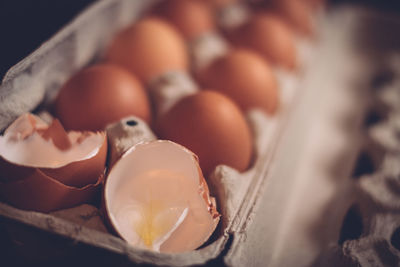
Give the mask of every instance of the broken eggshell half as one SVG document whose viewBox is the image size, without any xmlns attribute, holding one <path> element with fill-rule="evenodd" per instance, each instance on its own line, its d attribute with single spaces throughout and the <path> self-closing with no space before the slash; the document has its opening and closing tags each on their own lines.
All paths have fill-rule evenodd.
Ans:
<svg viewBox="0 0 400 267">
<path fill-rule="evenodd" d="M 59 122 L 55 120 L 49 125 L 34 115 L 28 113 L 21 116 L 12 124 L 8 128 L 0 139 L 0 196 L 9 203 L 20 209 L 48 212 L 60 209 L 72 207 L 91 200 L 99 190 L 103 178 L 107 153 L 107 139 L 104 132 L 66 132 Z"/>
<path fill-rule="evenodd" d="M 117 233 L 130 244 L 136 247 L 167 253 L 179 253 L 193 250 L 205 243 L 214 231 L 221 217 L 216 209 L 215 199 L 210 197 L 208 187 L 200 169 L 197 158 L 193 153 L 182 146 L 170 141 L 157 140 L 138 144 L 129 149 L 113 167 L 109 173 L 105 183 L 103 204 L 110 224 Z"/>
</svg>

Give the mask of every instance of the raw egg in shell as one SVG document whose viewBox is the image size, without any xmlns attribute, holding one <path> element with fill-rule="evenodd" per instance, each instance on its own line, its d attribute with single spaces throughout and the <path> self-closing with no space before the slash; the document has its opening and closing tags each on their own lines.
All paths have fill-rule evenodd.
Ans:
<svg viewBox="0 0 400 267">
<path fill-rule="evenodd" d="M 275 15 L 271 14 L 258 14 L 252 16 L 249 21 L 228 33 L 229 39 L 237 46 L 247 48 L 256 51 L 272 64 L 291 70 L 297 66 L 297 60 L 296 49 L 294 41 L 294 35 L 286 23 L 282 19 Z"/>
<path fill-rule="evenodd" d="M 184 37 L 188 40 L 194 39 L 208 32 L 214 31 L 216 27 L 214 20 L 213 11 L 206 1 L 202 0 L 169 0 L 167 1 L 163 1 L 155 7 L 154 14 L 158 15 L 165 19 L 177 28 Z"/>
<path fill-rule="evenodd" d="M 153 17 L 148 17 L 134 24 L 116 36 L 106 53 L 106 60 L 113 63 L 120 65 L 126 68 L 134 74 L 138 76 L 145 85 L 153 79 L 170 71 L 187 71 L 189 64 L 188 53 L 184 39 L 174 27 L 165 21 L 161 19 Z"/>
<path fill-rule="evenodd" d="M 202 0 L 208 3 L 209 5 L 215 9 L 217 9 L 222 8 L 235 3 L 239 1 L 236 0 Z"/>
<path fill-rule="evenodd" d="M 147 94 L 140 81 L 128 71 L 119 66 L 111 64 L 98 64 L 82 70 L 77 73 L 70 78 L 61 89 L 56 99 L 55 108 L 56 114 L 66 129 L 79 130 L 103 130 L 107 124 L 117 121 L 126 116 L 135 115 L 148 122 L 151 122 L 151 112 L 149 100 Z"/>
<path fill-rule="evenodd" d="M 311 35 L 314 31 L 313 27 L 312 16 L 312 7 L 319 4 L 317 3 L 311 3 L 315 0 L 273 0 L 265 3 L 265 11 L 270 13 L 274 13 L 280 16 L 297 32 L 304 35 Z"/>
<path fill-rule="evenodd" d="M 205 88 L 211 88 L 229 97 L 237 103 L 244 112 L 248 111 L 251 109 L 258 108 L 269 114 L 273 114 L 277 109 L 279 102 L 278 85 L 276 77 L 268 63 L 258 54 L 250 50 L 240 49 L 234 49 L 224 56 L 216 60 L 208 67 L 200 73 L 199 78 L 201 85 Z"/>
<path fill-rule="evenodd" d="M 218 164 L 225 164 L 240 171 L 246 170 L 249 166 L 252 154 L 252 137 L 250 129 L 240 109 L 232 100 L 218 92 L 203 90 L 196 94 L 183 98 L 173 107 L 156 121 L 156 132 L 161 139 L 171 140 L 186 147 L 195 153 L 199 158 L 201 167 L 204 173 L 208 176 Z"/>
</svg>

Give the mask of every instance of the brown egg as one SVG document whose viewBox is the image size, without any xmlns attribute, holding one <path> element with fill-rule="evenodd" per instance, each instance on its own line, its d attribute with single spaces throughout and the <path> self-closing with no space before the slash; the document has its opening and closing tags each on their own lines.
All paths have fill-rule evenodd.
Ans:
<svg viewBox="0 0 400 267">
<path fill-rule="evenodd" d="M 154 10 L 155 14 L 160 16 L 165 19 L 177 28 L 186 39 L 189 40 L 195 39 L 197 37 L 208 32 L 215 30 L 215 24 L 212 10 L 208 4 L 203 0 L 169 0 L 167 1 L 162 1 Z"/>
<path fill-rule="evenodd" d="M 161 139 L 167 139 L 178 143 L 186 147 L 199 156 L 200 165 L 204 173 L 208 176 L 218 164 L 225 164 L 238 170 L 243 171 L 247 169 L 250 163 L 252 152 L 252 138 L 250 130 L 242 113 L 237 105 L 231 100 L 225 96 L 217 92 L 204 90 L 194 95 L 188 96 L 180 101 L 157 121 L 156 132 Z"/>
<path fill-rule="evenodd" d="M 276 78 L 270 66 L 257 54 L 249 50 L 239 49 L 231 51 L 229 54 L 216 60 L 199 75 L 201 85 L 206 88 L 211 88 L 233 99 L 240 107 L 243 111 L 247 111 L 253 108 L 259 108 L 267 113 L 272 114 L 276 111 L 279 101 Z"/>
<path fill-rule="evenodd" d="M 129 28 L 117 35 L 106 53 L 106 60 L 121 65 L 125 67 L 140 78 L 145 83 L 156 77 L 169 71 L 187 71 L 189 63 L 188 60 L 188 55 L 184 39 L 182 37 L 173 26 L 162 20 L 157 18 L 146 18 L 130 26 Z"/>
<path fill-rule="evenodd" d="M 282 17 L 286 21 L 298 32 L 305 35 L 310 35 L 313 33 L 312 14 L 312 6 L 317 4 L 312 1 L 317 2 L 314 0 L 310 0 L 306 1 L 302 0 L 274 0 L 266 3 L 267 12 L 273 12 Z"/>
<path fill-rule="evenodd" d="M 0 138 L 0 196 L 9 203 L 20 209 L 32 210 L 45 212 L 72 207 L 92 200 L 99 191 L 103 178 L 107 153 L 107 139 L 104 132 L 66 132 L 56 119 L 49 126 L 39 118 L 31 114 L 24 114 L 17 119 L 5 132 Z"/>
<path fill-rule="evenodd" d="M 289 69 L 293 69 L 297 66 L 296 57 L 296 51 L 293 34 L 290 29 L 284 21 L 275 15 L 257 14 L 252 17 L 249 21 L 228 34 L 231 41 L 236 45 L 240 47 L 243 47 L 254 50 L 261 54 L 264 58 L 273 64 Z"/>
<path fill-rule="evenodd" d="M 304 2 L 312 8 L 318 8 L 322 6 L 324 6 L 324 5 L 326 1 L 327 0 L 305 0 Z M 302 0 L 298 0 L 300 1 Z"/>
<path fill-rule="evenodd" d="M 56 100 L 55 107 L 56 113 L 66 129 L 79 130 L 102 130 L 107 125 L 129 115 L 135 115 L 150 123 L 151 118 L 151 112 L 148 98 L 144 89 L 139 81 L 130 73 L 124 69 L 116 65 L 108 64 L 99 64 L 82 70 L 76 74 L 62 87 Z"/>
<path fill-rule="evenodd" d="M 209 3 L 208 4 L 212 6 L 214 8 L 218 8 L 216 9 L 222 8 L 234 3 L 239 2 L 236 0 L 202 0 Z"/>
</svg>

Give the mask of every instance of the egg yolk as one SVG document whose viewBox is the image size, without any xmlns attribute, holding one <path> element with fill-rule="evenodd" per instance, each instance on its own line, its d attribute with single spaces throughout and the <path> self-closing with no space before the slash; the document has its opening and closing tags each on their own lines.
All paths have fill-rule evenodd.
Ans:
<svg viewBox="0 0 400 267">
<path fill-rule="evenodd" d="M 188 208 L 176 207 L 172 207 L 168 208 L 161 200 L 150 200 L 149 202 L 144 204 L 140 212 L 141 216 L 139 221 L 134 222 L 134 228 L 142 240 L 145 246 L 158 250 L 161 243 L 167 239 L 171 234 L 180 224 L 186 217 L 188 212 Z M 154 242 L 161 237 L 164 237 L 156 243 Z"/>
<path fill-rule="evenodd" d="M 110 221 L 118 234 L 130 244 L 137 247 L 160 252 L 175 253 L 190 251 L 197 248 L 208 239 L 217 226 L 220 216 L 215 207 L 215 199 L 209 196 L 208 188 L 200 170 L 197 159 L 194 154 L 183 147 L 169 141 L 159 140 L 137 145 L 127 152 L 122 157 L 113 167 L 107 179 L 105 187 L 105 202 Z"/>
<path fill-rule="evenodd" d="M 172 233 L 181 225 L 188 215 L 190 206 L 188 201 L 183 196 L 185 195 L 184 190 L 185 178 L 181 174 L 164 170 L 153 170 L 155 171 L 145 172 L 133 181 L 125 190 L 130 190 L 130 198 L 124 200 L 130 203 L 128 209 L 121 210 L 118 217 L 123 217 L 123 221 L 129 220 L 131 229 L 135 232 L 140 242 L 147 248 L 159 251 L 162 244 L 171 237 Z"/>
</svg>

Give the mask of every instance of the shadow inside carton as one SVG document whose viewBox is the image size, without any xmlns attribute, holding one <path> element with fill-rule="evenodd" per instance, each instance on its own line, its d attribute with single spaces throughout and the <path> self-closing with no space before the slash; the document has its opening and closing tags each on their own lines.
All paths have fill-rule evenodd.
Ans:
<svg viewBox="0 0 400 267">
<path fill-rule="evenodd" d="M 385 114 L 381 114 L 383 113 L 376 110 L 370 110 L 367 115 L 364 121 L 364 125 L 367 129 L 368 128 L 377 124 L 382 121 L 386 118 Z"/>
<path fill-rule="evenodd" d="M 370 156 L 364 151 L 359 154 L 355 167 L 351 176 L 352 177 L 356 179 L 364 175 L 371 174 L 375 172 L 376 168 Z"/>
<path fill-rule="evenodd" d="M 343 245 L 344 241 L 358 239 L 361 235 L 363 231 L 363 225 L 362 220 L 359 209 L 356 205 L 353 205 L 348 211 L 343 221 L 342 227 L 340 231 L 340 234 L 338 242 L 339 245 Z"/>
<path fill-rule="evenodd" d="M 391 237 L 391 245 L 398 250 L 400 250 L 400 227 L 398 227 L 393 233 Z"/>
</svg>

